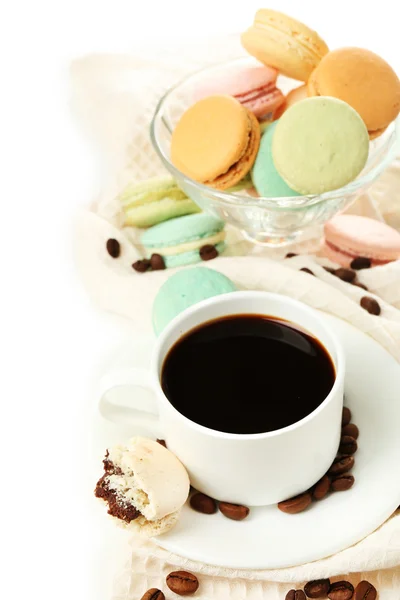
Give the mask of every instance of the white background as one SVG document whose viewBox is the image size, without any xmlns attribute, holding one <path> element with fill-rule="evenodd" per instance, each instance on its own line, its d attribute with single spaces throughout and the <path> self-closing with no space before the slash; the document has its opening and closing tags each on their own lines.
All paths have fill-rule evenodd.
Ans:
<svg viewBox="0 0 400 600">
<path fill-rule="evenodd" d="M 94 148 L 81 136 L 68 113 L 68 63 L 74 58 L 91 52 L 130 52 L 148 42 L 171 45 L 179 38 L 242 30 L 250 24 L 259 2 L 153 0 L 66 0 L 11 2 L 2 4 L 0 23 L 1 67 L 0 117 L 1 177 L 1 338 L 2 342 L 1 431 L 2 455 L 0 540 L 4 550 L 0 572 L 0 594 L 1 598 L 82 599 L 94 598 L 89 559 L 102 532 L 94 532 L 91 520 L 93 481 L 87 481 L 85 466 L 89 443 L 87 399 L 89 378 L 99 360 L 120 334 L 112 319 L 94 311 L 74 275 L 70 244 L 70 222 L 76 208 L 90 199 L 98 183 Z M 337 0 L 333 2 L 271 0 L 270 6 L 291 13 L 319 31 L 332 47 L 343 45 L 366 46 L 388 59 L 399 72 L 400 57 L 398 23 L 393 0 Z"/>
</svg>

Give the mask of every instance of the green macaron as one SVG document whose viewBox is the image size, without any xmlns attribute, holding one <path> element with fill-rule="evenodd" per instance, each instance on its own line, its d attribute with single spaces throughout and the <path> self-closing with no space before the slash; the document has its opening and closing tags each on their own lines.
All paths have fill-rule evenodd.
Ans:
<svg viewBox="0 0 400 600">
<path fill-rule="evenodd" d="M 224 222 L 214 216 L 204 213 L 199 213 L 172 219 L 154 226 L 145 231 L 141 237 L 141 242 L 148 256 L 159 254 L 163 257 L 165 266 L 170 268 L 188 265 L 215 257 L 225 249 L 225 241 Z"/>
<path fill-rule="evenodd" d="M 272 143 L 273 137 L 278 121 L 275 121 L 266 128 L 265 132 L 262 136 L 259 149 L 251 174 L 253 184 L 260 196 L 269 198 L 278 197 L 284 197 L 299 196 L 298 192 L 291 189 L 277 171 L 274 164 L 272 156 Z"/>
<path fill-rule="evenodd" d="M 212 269 L 201 267 L 195 267 L 181 270 L 174 274 L 163 284 L 154 300 L 152 314 L 153 327 L 156 334 L 159 335 L 169 322 L 187 308 L 201 301 L 214 296 L 235 291 L 236 288 L 232 281 L 222 274 Z"/>
<path fill-rule="evenodd" d="M 272 143 L 272 156 L 277 171 L 291 188 L 303 195 L 319 194 L 340 188 L 354 180 L 360 173 L 366 164 L 369 148 L 369 138 L 367 129 L 361 117 L 350 105 L 336 98 L 320 96 L 306 99 L 293 105 L 282 115 L 274 131 Z"/>
</svg>

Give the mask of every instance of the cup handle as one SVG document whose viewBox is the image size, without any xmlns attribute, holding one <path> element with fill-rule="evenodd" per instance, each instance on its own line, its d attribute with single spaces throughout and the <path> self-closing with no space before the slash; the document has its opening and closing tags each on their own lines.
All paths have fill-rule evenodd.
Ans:
<svg viewBox="0 0 400 600">
<path fill-rule="evenodd" d="M 148 370 L 141 368 L 120 368 L 109 372 L 100 378 L 95 392 L 98 399 L 98 409 L 103 418 L 116 424 L 125 426 L 130 423 L 143 427 L 151 431 L 157 436 L 161 436 L 159 421 L 159 417 L 157 405 L 155 400 L 149 404 L 144 408 L 138 406 L 138 397 L 132 394 L 132 402 L 127 405 L 118 404 L 112 401 L 107 395 L 116 388 L 128 386 L 134 388 L 143 388 L 151 391 L 155 394 L 156 390 Z"/>
</svg>

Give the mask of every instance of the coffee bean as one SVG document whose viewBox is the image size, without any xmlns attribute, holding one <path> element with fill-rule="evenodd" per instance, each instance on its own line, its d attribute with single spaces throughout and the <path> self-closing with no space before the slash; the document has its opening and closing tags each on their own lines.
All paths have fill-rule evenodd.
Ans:
<svg viewBox="0 0 400 600">
<path fill-rule="evenodd" d="M 345 474 L 335 477 L 332 481 L 331 486 L 331 490 L 340 492 L 349 490 L 353 485 L 355 480 L 353 476 L 349 474 Z"/>
<path fill-rule="evenodd" d="M 360 303 L 361 307 L 371 314 L 377 316 L 381 313 L 381 309 L 379 303 L 374 299 L 370 297 L 365 296 L 361 298 Z"/>
<path fill-rule="evenodd" d="M 299 255 L 293 252 L 290 252 L 286 254 L 285 258 L 291 258 Z"/>
<path fill-rule="evenodd" d="M 342 427 L 343 427 L 350 423 L 352 415 L 350 409 L 347 407 L 343 407 L 342 414 Z"/>
<path fill-rule="evenodd" d="M 166 441 L 162 439 L 158 439 L 156 440 L 157 442 L 158 443 L 166 448 L 167 448 Z"/>
<path fill-rule="evenodd" d="M 165 596 L 163 592 L 158 589 L 154 588 L 153 588 L 151 589 L 150 589 L 143 595 L 141 600 L 165 600 Z"/>
<path fill-rule="evenodd" d="M 350 265 L 352 269 L 358 270 L 368 268 L 372 267 L 371 266 L 371 261 L 369 258 L 360 256 L 352 260 Z"/>
<path fill-rule="evenodd" d="M 315 276 L 315 275 L 309 268 L 305 267 L 303 268 L 301 268 L 300 271 L 302 271 L 312 275 Z"/>
<path fill-rule="evenodd" d="M 306 600 L 306 597 L 303 591 L 304 590 L 296 590 L 292 589 L 286 594 L 285 599 L 286 600 Z"/>
<path fill-rule="evenodd" d="M 350 283 L 352 283 L 356 277 L 356 272 L 351 269 L 343 268 L 339 268 L 335 270 L 335 276 L 339 278 L 343 281 Z"/>
<path fill-rule="evenodd" d="M 278 503 L 278 508 L 283 512 L 290 514 L 295 514 L 304 511 L 311 504 L 312 500 L 311 493 L 307 492 L 282 502 Z"/>
<path fill-rule="evenodd" d="M 353 585 L 349 582 L 345 581 L 339 581 L 331 584 L 328 594 L 328 598 L 331 600 L 349 600 L 353 597 L 354 589 Z"/>
<path fill-rule="evenodd" d="M 190 499 L 190 506 L 198 512 L 205 514 L 214 514 L 217 510 L 217 504 L 215 500 L 208 496 L 202 493 L 196 492 Z"/>
<path fill-rule="evenodd" d="M 316 500 L 320 500 L 324 498 L 326 496 L 330 489 L 331 482 L 330 478 L 326 475 L 325 475 L 318 481 L 313 490 L 312 494 L 314 499 Z"/>
<path fill-rule="evenodd" d="M 353 285 L 358 287 L 366 291 L 368 291 L 368 289 L 366 285 L 360 282 L 356 282 L 356 281 L 352 283 Z"/>
<path fill-rule="evenodd" d="M 167 585 L 171 591 L 179 595 L 183 596 L 192 594 L 196 592 L 199 586 L 199 582 L 196 576 L 191 573 L 184 571 L 176 571 L 171 573 L 167 576 L 166 581 Z"/>
<path fill-rule="evenodd" d="M 340 442 L 339 448 L 339 452 L 342 454 L 347 455 L 351 455 L 355 454 L 358 448 L 357 442 L 353 437 L 346 435 L 342 435 Z"/>
<path fill-rule="evenodd" d="M 330 267 L 324 266 L 323 265 L 324 270 L 325 270 L 329 273 L 333 275 L 335 275 L 335 273 L 336 269 Z"/>
<path fill-rule="evenodd" d="M 136 271 L 140 273 L 143 273 L 147 271 L 150 267 L 150 260 L 146 259 L 142 259 L 144 260 L 139 260 L 132 264 L 132 268 Z"/>
<path fill-rule="evenodd" d="M 156 253 L 151 255 L 150 261 L 151 269 L 154 270 L 162 270 L 166 268 L 165 263 L 163 258 L 160 254 L 156 254 Z"/>
<path fill-rule="evenodd" d="M 247 507 L 242 505 L 238 505 L 225 502 L 220 502 L 219 507 L 222 514 L 228 518 L 238 521 L 244 520 L 248 515 L 251 510 Z"/>
<path fill-rule="evenodd" d="M 336 476 L 341 475 L 350 471 L 354 467 L 355 460 L 353 456 L 348 456 L 344 457 L 339 457 L 335 459 L 333 463 L 328 472 L 331 475 Z"/>
<path fill-rule="evenodd" d="M 314 580 L 307 583 L 304 588 L 305 593 L 308 598 L 316 599 L 317 598 L 326 598 L 330 588 L 330 579 L 321 579 L 319 580 Z"/>
<path fill-rule="evenodd" d="M 359 430 L 357 426 L 353 423 L 348 424 L 342 428 L 342 435 L 350 436 L 354 438 L 354 439 L 358 439 L 359 435 Z"/>
<path fill-rule="evenodd" d="M 106 243 L 106 247 L 107 251 L 112 258 L 118 258 L 120 254 L 120 243 L 115 239 L 109 238 Z"/>
<path fill-rule="evenodd" d="M 208 244 L 205 245 L 201 247 L 199 252 L 201 260 L 206 261 L 216 258 L 219 254 L 217 249 L 214 245 Z"/>
<path fill-rule="evenodd" d="M 354 595 L 354 600 L 376 600 L 377 596 L 377 590 L 372 584 L 365 580 L 362 580 L 356 587 Z"/>
</svg>

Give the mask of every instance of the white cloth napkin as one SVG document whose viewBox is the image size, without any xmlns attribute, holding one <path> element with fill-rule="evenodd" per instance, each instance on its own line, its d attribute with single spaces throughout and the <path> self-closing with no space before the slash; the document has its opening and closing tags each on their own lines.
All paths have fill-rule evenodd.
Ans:
<svg viewBox="0 0 400 600">
<path fill-rule="evenodd" d="M 137 275 L 130 266 L 140 256 L 136 246 L 137 232 L 131 229 L 120 230 L 121 215 L 115 196 L 127 182 L 144 179 L 162 172 L 162 168 L 150 144 L 148 126 L 157 101 L 164 90 L 187 72 L 207 64 L 239 56 L 242 52 L 237 35 L 225 39 L 211 40 L 180 49 L 172 46 L 161 51 L 153 46 L 132 57 L 91 56 L 77 61 L 72 65 L 72 105 L 81 122 L 96 141 L 102 153 L 105 176 L 101 193 L 92 204 L 77 215 L 74 230 L 74 247 L 76 264 L 88 293 L 99 307 L 131 318 L 140 332 L 150 331 L 152 302 L 160 286 L 172 274 L 171 270 Z M 127 549 L 127 561 L 116 578 L 113 600 L 137 600 L 150 586 L 165 589 L 165 575 L 175 568 L 184 568 L 201 575 L 201 587 L 196 595 L 198 599 L 281 600 L 290 588 L 314 578 L 344 575 L 356 583 L 365 577 L 379 588 L 380 600 L 400 600 L 400 513 L 371 535 L 356 545 L 334 556 L 306 565 L 278 570 L 242 571 L 219 568 L 193 562 L 160 549 L 151 541 L 134 538 Z M 292 249 L 310 254 L 284 259 L 285 251 L 267 251 L 246 243 L 234 229 L 228 227 L 228 253 L 207 265 L 229 276 L 240 288 L 273 291 L 288 295 L 346 320 L 375 339 L 400 362 L 400 261 L 360 272 L 359 277 L 383 308 L 380 317 L 370 315 L 360 307 L 359 300 L 367 292 L 345 283 L 326 272 L 321 266 L 332 264 L 318 256 L 318 241 L 309 238 Z M 369 195 L 360 198 L 348 211 L 383 220 L 400 229 L 400 161 L 396 160 L 373 187 Z M 103 250 L 108 237 L 119 238 L 123 250 L 120 259 L 114 260 Z M 317 277 L 298 271 L 305 266 L 309 267 Z"/>
</svg>

